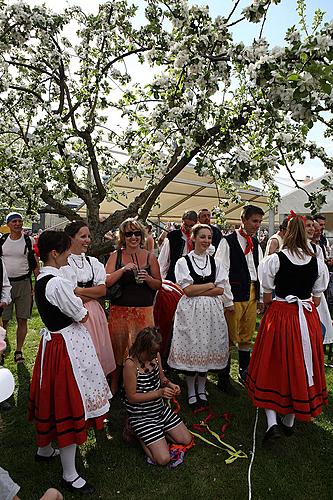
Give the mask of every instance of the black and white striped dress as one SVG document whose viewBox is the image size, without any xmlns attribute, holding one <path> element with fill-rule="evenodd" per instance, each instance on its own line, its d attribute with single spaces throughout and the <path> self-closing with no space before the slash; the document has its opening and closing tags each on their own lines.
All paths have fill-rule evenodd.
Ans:
<svg viewBox="0 0 333 500">
<path fill-rule="evenodd" d="M 171 430 L 182 422 L 180 418 L 169 407 L 164 404 L 163 398 L 153 400 L 141 403 L 129 403 L 126 398 L 126 406 L 129 418 L 129 422 L 136 436 L 143 441 L 146 446 L 164 438 L 166 432 Z M 137 393 L 145 393 L 158 390 L 160 389 L 160 381 L 158 360 L 156 360 L 153 369 L 147 373 L 141 373 L 137 367 L 137 385 L 136 389 Z"/>
</svg>

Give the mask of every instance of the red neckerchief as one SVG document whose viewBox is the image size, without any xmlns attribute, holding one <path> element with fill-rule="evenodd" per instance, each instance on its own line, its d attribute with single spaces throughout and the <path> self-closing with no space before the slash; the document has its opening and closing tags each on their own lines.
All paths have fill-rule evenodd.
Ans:
<svg viewBox="0 0 333 500">
<path fill-rule="evenodd" d="M 246 246 L 244 254 L 246 255 L 251 251 L 253 251 L 254 246 L 253 242 L 252 237 L 247 234 L 244 230 L 243 227 L 240 227 L 239 232 L 239 234 L 245 238 L 247 243 Z"/>
<path fill-rule="evenodd" d="M 191 232 L 185 230 L 184 224 L 182 224 L 181 227 L 181 231 L 186 237 L 187 241 L 187 245 L 188 253 L 193 250 L 193 243 L 191 239 Z"/>
</svg>

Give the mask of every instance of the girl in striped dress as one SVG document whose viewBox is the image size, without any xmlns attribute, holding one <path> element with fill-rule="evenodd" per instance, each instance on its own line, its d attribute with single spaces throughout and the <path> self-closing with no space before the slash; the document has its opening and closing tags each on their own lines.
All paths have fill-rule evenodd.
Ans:
<svg viewBox="0 0 333 500">
<path fill-rule="evenodd" d="M 137 336 L 135 341 L 130 350 L 130 357 L 125 361 L 124 370 L 124 383 L 126 395 L 126 405 L 130 426 L 140 442 L 146 454 L 148 463 L 156 463 L 160 465 L 167 465 L 171 460 L 167 439 L 175 443 L 187 446 L 191 443 L 192 439 L 191 435 L 181 419 L 164 403 L 163 399 L 170 399 L 180 394 L 180 387 L 172 383 L 164 376 L 159 353 L 161 342 L 161 336 L 155 328 L 145 328 Z"/>
</svg>

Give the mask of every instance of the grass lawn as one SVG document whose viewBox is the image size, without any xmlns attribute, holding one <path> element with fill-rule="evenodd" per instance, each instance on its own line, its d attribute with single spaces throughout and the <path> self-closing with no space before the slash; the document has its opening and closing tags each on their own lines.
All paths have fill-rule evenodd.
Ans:
<svg viewBox="0 0 333 500">
<path fill-rule="evenodd" d="M 233 416 L 231 423 L 225 434 L 225 442 L 248 453 L 249 459 L 239 459 L 228 466 L 224 460 L 229 456 L 224 452 L 197 440 L 196 446 L 188 452 L 184 464 L 174 470 L 146 465 L 140 445 L 123 443 L 122 430 L 124 411 L 121 401 L 117 398 L 112 404 L 112 432 L 90 433 L 88 442 L 81 447 L 77 456 L 78 468 L 86 478 L 96 486 L 98 492 L 92 497 L 106 500 L 115 498 L 152 500 L 177 498 L 187 500 L 244 499 L 248 498 L 248 471 L 252 446 L 252 437 L 256 411 L 252 406 L 244 389 L 239 386 L 241 397 L 232 399 L 222 395 L 216 388 L 212 374 L 208 387 L 212 409 L 217 413 L 231 412 Z M 255 457 L 252 469 L 252 498 L 256 500 L 276 499 L 283 500 L 333 500 L 333 413 L 331 404 L 317 420 L 309 424 L 297 424 L 295 435 L 290 438 L 282 438 L 273 450 L 265 450 L 260 446 L 265 427 L 264 411 L 259 411 Z M 49 486 L 58 487 L 61 473 L 60 459 L 51 464 L 34 463 L 35 438 L 33 425 L 27 421 L 27 403 L 30 377 L 39 342 L 40 320 L 35 311 L 30 323 L 25 348 L 26 364 L 16 365 L 13 361 L 15 323 L 11 325 L 5 366 L 11 369 L 16 379 L 17 385 L 12 401 L 15 406 L 11 411 L 0 414 L 0 465 L 9 471 L 13 479 L 21 485 L 20 498 L 24 500 L 36 500 Z M 184 397 L 180 397 L 182 417 L 190 427 L 201 419 L 187 410 Z M 327 367 L 326 371 L 330 401 L 332 396 L 333 382 L 333 369 Z M 218 432 L 223 422 L 222 417 L 211 420 L 211 428 Z M 65 499 L 77 498 L 65 492 Z"/>
</svg>

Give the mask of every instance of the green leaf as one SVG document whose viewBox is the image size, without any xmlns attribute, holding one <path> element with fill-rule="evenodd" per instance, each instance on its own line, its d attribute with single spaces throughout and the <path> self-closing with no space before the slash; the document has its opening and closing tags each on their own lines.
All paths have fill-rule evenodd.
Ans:
<svg viewBox="0 0 333 500">
<path fill-rule="evenodd" d="M 289 74 L 288 80 L 291 81 L 297 81 L 301 78 L 300 77 L 298 74 L 294 73 L 290 75 Z"/>
</svg>

